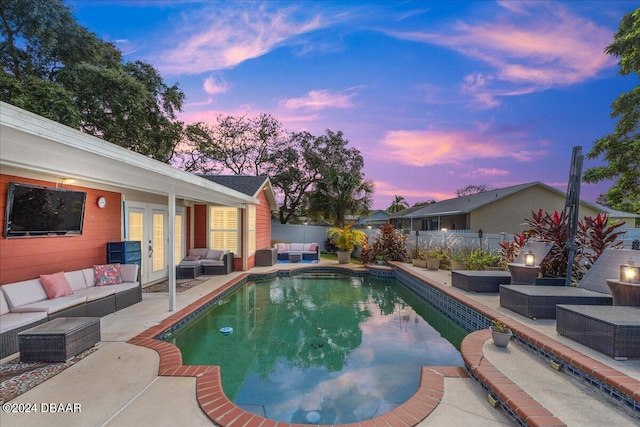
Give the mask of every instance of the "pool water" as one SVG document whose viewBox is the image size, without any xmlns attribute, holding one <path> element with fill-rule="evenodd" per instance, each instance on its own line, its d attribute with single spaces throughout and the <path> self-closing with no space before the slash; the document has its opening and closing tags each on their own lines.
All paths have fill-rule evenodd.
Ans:
<svg viewBox="0 0 640 427">
<path fill-rule="evenodd" d="M 223 387 L 228 398 L 245 410 L 277 421 L 308 424 L 331 424 L 355 422 L 375 417 L 396 407 L 412 396 L 417 390 L 422 366 L 463 366 L 463 361 L 457 349 L 466 332 L 395 280 L 355 277 L 336 274 L 320 274 L 279 278 L 247 283 L 172 336 L 171 340 L 181 350 L 184 365 L 220 365 Z"/>
</svg>

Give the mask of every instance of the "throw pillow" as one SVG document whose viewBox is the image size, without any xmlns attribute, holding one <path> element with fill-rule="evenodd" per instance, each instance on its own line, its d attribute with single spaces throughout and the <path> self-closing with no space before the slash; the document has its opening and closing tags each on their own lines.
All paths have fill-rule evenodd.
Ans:
<svg viewBox="0 0 640 427">
<path fill-rule="evenodd" d="M 73 294 L 73 291 L 63 272 L 60 272 L 49 275 L 40 275 L 40 281 L 49 299 L 54 299 L 60 297 L 71 295 Z"/>
<path fill-rule="evenodd" d="M 95 285 L 98 286 L 110 285 L 122 283 L 120 268 L 120 264 L 107 264 L 105 265 L 94 265 L 94 275 Z"/>
<path fill-rule="evenodd" d="M 201 259 L 202 257 L 198 255 L 189 255 L 184 258 L 184 261 L 197 261 Z"/>
</svg>

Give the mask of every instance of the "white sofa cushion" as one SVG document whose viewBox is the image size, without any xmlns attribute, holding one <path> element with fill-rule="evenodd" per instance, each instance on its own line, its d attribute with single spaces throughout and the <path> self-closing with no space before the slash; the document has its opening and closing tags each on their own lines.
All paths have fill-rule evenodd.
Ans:
<svg viewBox="0 0 640 427">
<path fill-rule="evenodd" d="M 79 295 L 73 295 L 69 296 L 61 297 L 49 300 L 49 299 L 11 308 L 11 312 L 15 313 L 36 312 L 45 312 L 48 314 L 54 313 L 86 302 L 86 297 Z"/>
<path fill-rule="evenodd" d="M 222 259 L 224 255 L 224 251 L 220 250 L 208 250 L 206 257 L 207 260 L 222 260 Z"/>
<path fill-rule="evenodd" d="M 65 272 L 64 274 L 72 289 L 75 292 L 86 289 L 87 286 L 83 272 L 83 270 L 77 270 L 70 272 Z"/>
<path fill-rule="evenodd" d="M 116 294 L 136 287 L 139 285 L 136 281 L 135 283 L 129 282 L 125 282 L 115 285 L 109 285 L 109 288 L 113 288 L 115 290 Z"/>
<path fill-rule="evenodd" d="M 84 278 L 86 287 L 88 287 L 86 288 L 95 287 L 95 275 L 94 268 L 88 268 L 81 270 L 81 271 Z"/>
<path fill-rule="evenodd" d="M 24 313 L 3 313 L 0 323 L 0 334 L 15 329 L 28 325 L 39 320 L 46 319 L 47 317 L 47 313 L 42 311 L 38 312 Z"/>
<path fill-rule="evenodd" d="M 87 301 L 94 301 L 102 298 L 107 297 L 116 293 L 115 285 L 110 285 L 108 286 L 103 286 L 99 287 L 95 286 L 74 292 L 74 295 L 86 297 Z"/>
<path fill-rule="evenodd" d="M 0 289 L 0 315 L 3 315 L 9 313 L 9 307 L 5 297 L 4 293 L 5 292 Z"/>
<path fill-rule="evenodd" d="M 139 266 L 136 264 L 121 264 L 120 267 L 121 278 L 123 283 L 131 283 L 138 284 L 138 272 Z M 108 285 L 111 286 L 116 286 L 114 285 Z"/>
<path fill-rule="evenodd" d="M 202 258 L 206 258 L 207 254 L 209 250 L 208 248 L 193 248 L 189 249 L 189 255 L 196 255 L 201 257 Z"/>
<path fill-rule="evenodd" d="M 299 252 L 304 251 L 305 249 L 305 245 L 302 243 L 291 243 L 290 246 L 290 251 Z"/>
<path fill-rule="evenodd" d="M 14 308 L 34 303 L 36 302 L 48 300 L 48 297 L 38 278 L 4 285 L 2 288 L 4 290 L 10 310 L 14 312 Z"/>
</svg>

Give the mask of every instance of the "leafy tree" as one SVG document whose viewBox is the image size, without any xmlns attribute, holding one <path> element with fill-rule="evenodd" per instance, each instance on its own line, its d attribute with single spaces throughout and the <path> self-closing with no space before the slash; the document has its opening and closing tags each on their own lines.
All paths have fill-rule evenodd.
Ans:
<svg viewBox="0 0 640 427">
<path fill-rule="evenodd" d="M 184 137 L 184 124 L 176 120 L 176 112 L 181 110 L 185 95 L 176 84 L 169 86 L 164 83 L 158 72 L 149 64 L 139 61 L 123 64 L 121 52 L 112 44 L 102 41 L 75 21 L 70 9 L 60 0 L 3 0 L 0 4 L 0 100 L 4 101 L 127 148 L 165 162 L 172 158 L 176 146 Z"/>
<path fill-rule="evenodd" d="M 606 196 L 609 206 L 621 210 L 640 213 L 640 84 L 630 91 L 619 96 L 611 106 L 612 110 L 611 117 L 618 120 L 612 133 L 597 140 L 592 149 L 586 156 L 592 160 L 602 156 L 606 164 L 602 166 L 592 167 L 585 172 L 584 177 L 585 182 L 597 182 L 610 179 L 616 180 L 613 186 L 607 191 Z M 635 73 L 640 78 L 640 8 L 623 17 L 619 29 L 614 36 L 614 42 L 606 48 L 605 52 L 620 58 L 618 74 L 624 76 Z"/>
<path fill-rule="evenodd" d="M 491 191 L 491 188 L 486 184 L 482 184 L 480 185 L 469 185 L 462 189 L 459 189 L 455 191 L 457 197 L 460 197 L 484 192 Z"/>
<path fill-rule="evenodd" d="M 423 201 L 419 201 L 415 203 L 414 203 L 413 207 L 424 206 L 437 203 L 437 201 L 433 199 L 429 199 L 431 200 Z"/>
<path fill-rule="evenodd" d="M 389 213 L 394 213 L 405 209 L 409 207 L 409 205 L 405 199 L 404 197 L 396 195 L 392 203 L 386 210 Z"/>
</svg>

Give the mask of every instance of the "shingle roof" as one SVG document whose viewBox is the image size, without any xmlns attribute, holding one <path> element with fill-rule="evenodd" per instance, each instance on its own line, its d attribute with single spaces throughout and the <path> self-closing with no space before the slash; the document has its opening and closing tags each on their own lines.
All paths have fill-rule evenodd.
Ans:
<svg viewBox="0 0 640 427">
<path fill-rule="evenodd" d="M 407 217 L 408 215 L 409 214 L 421 209 L 425 207 L 427 205 L 421 205 L 419 206 L 415 206 L 408 208 L 402 210 L 394 213 L 389 216 L 390 219 Z"/>
<path fill-rule="evenodd" d="M 263 176 L 228 175 L 199 175 L 202 177 L 216 183 L 248 195 L 255 197 L 265 184 L 267 177 Z"/>
<path fill-rule="evenodd" d="M 530 187 L 543 184 L 539 182 L 532 182 L 503 188 L 445 200 L 430 205 L 424 206 L 420 209 L 414 211 L 404 215 L 398 215 L 398 217 L 417 218 L 445 215 L 451 215 L 468 213 L 490 203 Z M 401 214 L 407 210 L 397 213 Z"/>
</svg>

